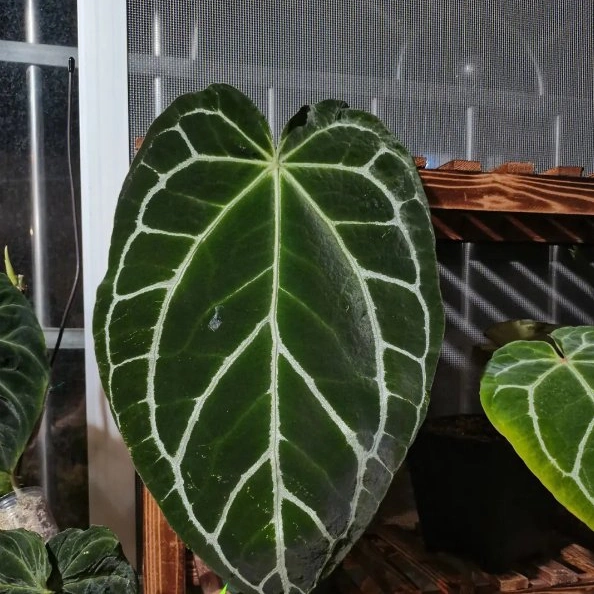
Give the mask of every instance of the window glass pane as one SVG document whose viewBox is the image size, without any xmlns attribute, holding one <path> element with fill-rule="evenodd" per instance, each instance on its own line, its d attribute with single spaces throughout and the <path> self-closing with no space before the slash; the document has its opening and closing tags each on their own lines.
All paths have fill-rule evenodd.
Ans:
<svg viewBox="0 0 594 594">
<path fill-rule="evenodd" d="M 3 97 L 0 116 L 3 133 L 0 137 L 0 202 L 2 209 L 0 220 L 0 243 L 9 247 L 15 269 L 24 274 L 31 293 L 34 294 L 33 259 L 31 235 L 32 221 L 32 176 L 35 169 L 40 177 L 40 188 L 45 205 L 42 221 L 46 242 L 43 254 L 46 260 L 45 272 L 48 315 L 45 326 L 58 326 L 67 301 L 74 273 L 74 248 L 70 201 L 70 188 L 66 152 L 67 91 L 68 83 L 66 68 L 38 67 L 0 62 L 0 83 Z M 38 159 L 32 159 L 29 126 L 31 107 L 28 81 L 34 72 L 38 77 L 40 86 L 37 109 L 41 120 L 40 154 Z M 76 189 L 79 185 L 77 86 L 74 78 L 72 150 Z M 83 323 L 82 292 L 76 299 L 68 324 L 72 327 L 81 327 Z"/>
<path fill-rule="evenodd" d="M 0 23 L 0 39 L 14 41 L 24 41 L 25 37 L 24 12 L 24 4 L 22 0 L 4 0 L 2 4 Z"/>
<path fill-rule="evenodd" d="M 24 275 L 28 288 L 26 294 L 33 304 L 44 328 L 49 345 L 53 344 L 69 295 L 75 272 L 75 252 L 67 157 L 67 113 L 68 73 L 66 67 L 45 67 L 9 62 L 11 52 L 2 53 L 2 41 L 27 41 L 25 7 L 33 7 L 37 33 L 33 41 L 42 44 L 76 46 L 76 0 L 1 0 L 0 16 L 0 247 L 8 245 L 15 270 Z M 63 339 L 63 348 L 56 359 L 47 400 L 45 420 L 22 459 L 17 478 L 23 486 L 42 485 L 47 492 L 50 505 L 60 527 L 85 527 L 88 523 L 88 499 L 84 356 L 82 335 L 83 313 L 81 290 L 74 302 Z M 76 72 L 73 81 L 71 149 L 77 211 L 80 182 L 78 146 L 78 82 Z"/>
<path fill-rule="evenodd" d="M 75 260 L 74 237 L 67 155 L 67 103 L 68 81 L 66 69 L 43 67 L 44 150 L 45 154 L 47 227 L 49 306 L 51 326 L 59 326 L 64 308 L 67 302 L 75 272 Z M 78 78 L 75 73 L 73 80 L 71 150 L 78 226 L 80 230 L 80 171 L 78 121 Z M 68 327 L 83 327 L 83 310 L 82 289 L 77 294 L 68 321 Z"/>
<path fill-rule="evenodd" d="M 28 5 L 35 7 L 35 21 L 38 33 L 34 42 L 52 45 L 71 46 L 77 46 L 77 25 L 76 0 L 2 0 L 0 11 L 0 40 L 19 41 L 32 41 L 27 38 L 26 27 L 27 23 L 26 12 Z"/>
<path fill-rule="evenodd" d="M 57 355 L 50 392 L 48 394 L 45 423 L 41 428 L 40 433 L 23 458 L 23 463 L 20 472 L 20 479 L 24 485 L 40 485 L 47 481 L 48 496 L 53 514 L 60 528 L 77 527 L 88 527 L 88 480 L 85 393 L 84 370 L 84 351 L 77 349 L 64 349 Z"/>
<path fill-rule="evenodd" d="M 28 123 L 28 109 L 25 67 L 21 65 L 0 62 L 0 128 L 2 132 L 0 136 L 0 204 L 2 215 L 0 219 L 0 245 L 8 245 L 15 269 L 28 275 L 32 267 L 29 234 L 31 214 L 29 195 L 30 191 L 30 177 Z"/>
</svg>

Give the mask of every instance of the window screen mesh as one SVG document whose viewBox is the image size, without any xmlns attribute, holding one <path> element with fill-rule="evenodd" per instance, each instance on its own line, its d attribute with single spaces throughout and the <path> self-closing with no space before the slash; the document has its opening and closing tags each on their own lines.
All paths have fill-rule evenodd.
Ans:
<svg viewBox="0 0 594 594">
<path fill-rule="evenodd" d="M 593 125 L 594 121 L 594 3 L 563 0 L 439 0 L 429 3 L 398 0 L 342 1 L 203 0 L 186 3 L 173 0 L 128 0 L 130 88 L 131 148 L 135 137 L 144 135 L 152 119 L 180 93 L 201 89 L 214 82 L 231 83 L 251 97 L 266 115 L 276 136 L 301 105 L 329 98 L 344 99 L 350 106 L 375 112 L 413 154 L 427 156 L 429 168 L 455 158 L 476 159 L 488 170 L 506 161 L 533 161 L 539 171 L 558 165 L 578 165 L 594 171 Z M 584 248 L 576 259 L 567 248 L 541 245 L 504 246 L 443 243 L 438 250 L 448 325 L 443 355 L 435 385 L 433 407 L 436 413 L 476 409 L 479 366 L 473 359 L 476 344 L 484 341 L 481 333 L 491 322 L 528 317 L 566 324 L 593 322 L 592 284 L 592 252 Z"/>
</svg>

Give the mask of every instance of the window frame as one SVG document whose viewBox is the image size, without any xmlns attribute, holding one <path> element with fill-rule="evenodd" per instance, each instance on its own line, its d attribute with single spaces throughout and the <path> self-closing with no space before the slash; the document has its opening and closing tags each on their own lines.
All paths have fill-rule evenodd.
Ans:
<svg viewBox="0 0 594 594">
<path fill-rule="evenodd" d="M 92 332 L 92 319 L 96 290 L 105 273 L 114 212 L 121 185 L 129 166 L 127 31 L 126 3 L 119 0 L 86 0 L 78 2 L 78 30 L 82 242 L 84 271 L 85 362 L 89 479 L 89 515 L 91 524 L 107 525 L 116 532 L 129 559 L 134 562 L 136 558 L 136 529 L 135 476 L 128 452 L 114 423 L 99 379 Z"/>
</svg>

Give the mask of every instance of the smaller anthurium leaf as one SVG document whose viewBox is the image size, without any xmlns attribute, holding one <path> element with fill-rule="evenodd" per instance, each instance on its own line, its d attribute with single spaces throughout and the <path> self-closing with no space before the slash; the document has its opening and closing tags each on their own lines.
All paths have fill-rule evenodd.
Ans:
<svg viewBox="0 0 594 594">
<path fill-rule="evenodd" d="M 549 335 L 555 329 L 561 327 L 557 324 L 553 324 L 527 319 L 517 319 L 496 323 L 487 328 L 484 333 L 486 337 L 499 347 L 514 341 L 521 340 L 541 340 L 547 342 L 551 342 Z"/>
<path fill-rule="evenodd" d="M 12 594 L 16 592 L 26 594 L 44 594 L 52 592 L 46 585 L 51 570 L 43 540 L 40 536 L 35 533 L 20 529 L 15 530 L 0 531 L 0 594 Z"/>
<path fill-rule="evenodd" d="M 594 530 L 594 327 L 561 327 L 550 334 L 555 345 L 540 341 L 519 341 L 508 344 L 495 352 L 487 367 L 481 382 L 481 402 L 490 421 L 509 441 L 528 467 L 565 507 Z"/>
<path fill-rule="evenodd" d="M 50 584 L 59 591 L 70 594 L 91 594 L 109 592 L 113 594 L 133 594 L 139 591 L 136 574 L 126 559 L 116 536 L 107 527 L 93 526 L 86 530 L 68 529 L 53 537 L 47 544 L 52 562 L 57 570 L 52 575 Z"/>
<path fill-rule="evenodd" d="M 49 366 L 43 332 L 31 307 L 26 299 L 5 274 L 0 274 L 0 464 L 0 471 L 12 474 L 41 414 L 49 378 Z"/>
</svg>

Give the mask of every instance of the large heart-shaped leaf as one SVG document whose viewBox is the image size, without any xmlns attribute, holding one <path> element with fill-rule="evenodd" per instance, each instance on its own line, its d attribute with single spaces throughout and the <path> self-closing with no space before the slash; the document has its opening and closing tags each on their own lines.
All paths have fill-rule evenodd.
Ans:
<svg viewBox="0 0 594 594">
<path fill-rule="evenodd" d="M 107 275 L 98 291 L 94 327 L 100 372 L 116 418 L 140 474 L 175 530 L 216 572 L 244 593 L 306 593 L 338 562 L 371 519 L 424 416 L 442 334 L 443 315 L 437 280 L 433 235 L 423 190 L 412 159 L 375 117 L 331 100 L 301 110 L 288 124 L 277 148 L 262 113 L 243 95 L 229 86 L 214 85 L 202 92 L 179 97 L 152 125 L 126 179 L 117 208 Z"/>
<path fill-rule="evenodd" d="M 481 402 L 490 421 L 510 442 L 531 470 L 565 507 L 594 529 L 594 327 L 566 327 L 551 332 L 554 346 L 546 342 L 518 341 L 497 350 L 488 365 L 481 382 Z"/>
<path fill-rule="evenodd" d="M 26 299 L 4 274 L 0 273 L 0 472 L 12 474 L 42 412 L 45 395 L 49 378 L 49 368 L 44 337 L 34 312 Z"/>
<path fill-rule="evenodd" d="M 51 571 L 51 568 L 43 540 L 38 534 L 19 529 L 7 531 L 0 530 L 0 594 L 26 593 L 37 594 L 45 594 L 52 592 L 45 587 Z"/>
<path fill-rule="evenodd" d="M 47 546 L 55 568 L 50 585 L 60 592 L 71 594 L 99 594 L 107 592 L 114 594 L 132 594 L 138 591 L 136 574 L 124 556 L 120 543 L 110 529 L 100 526 L 93 526 L 87 530 L 69 529 L 53 537 Z"/>
</svg>

